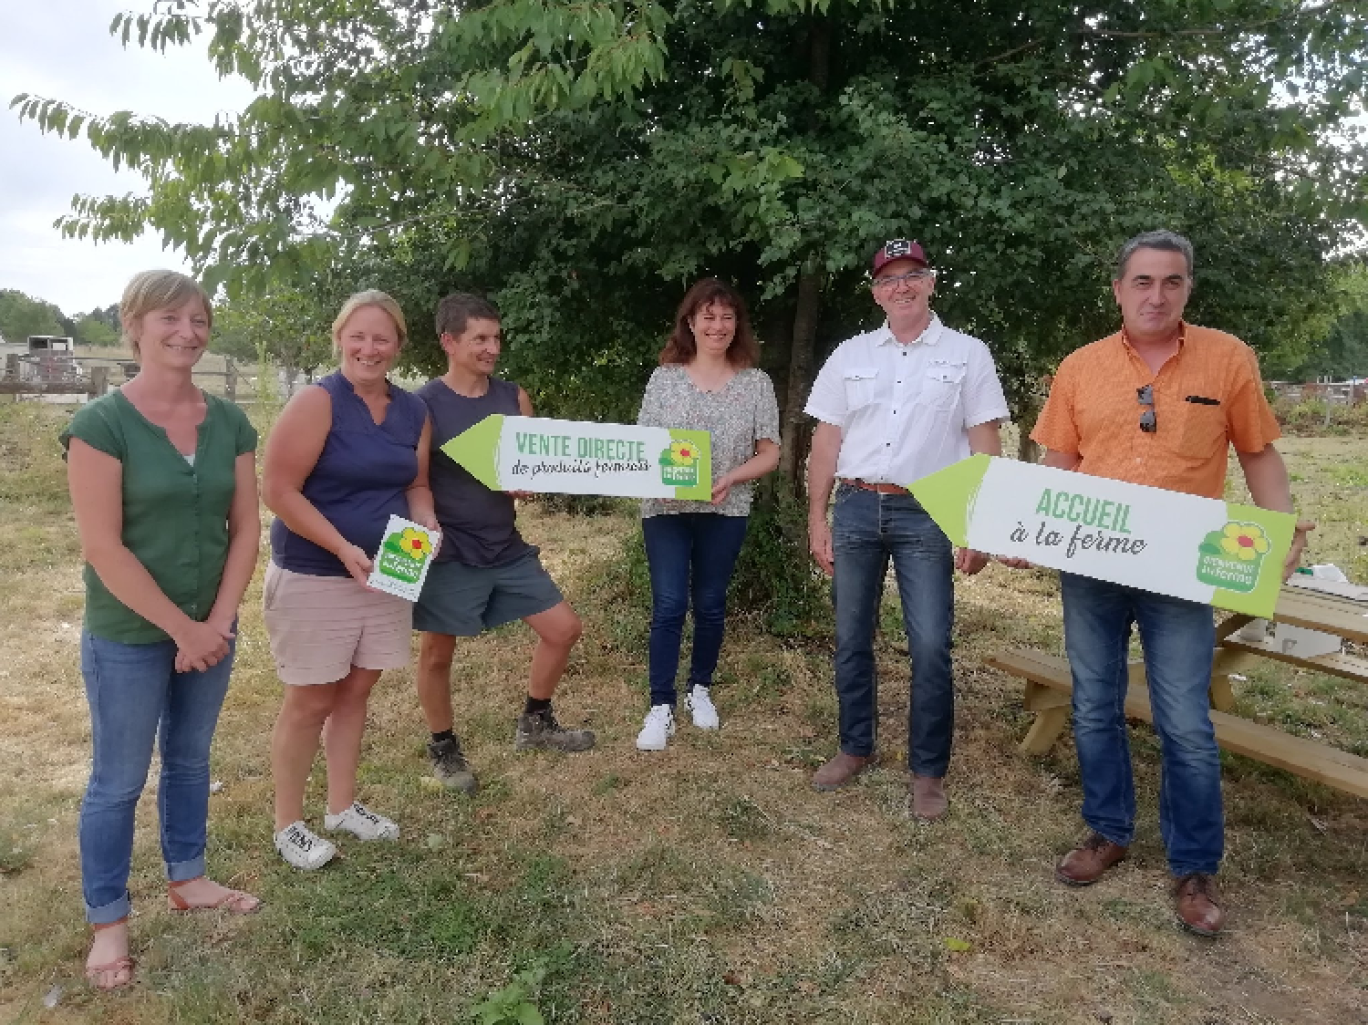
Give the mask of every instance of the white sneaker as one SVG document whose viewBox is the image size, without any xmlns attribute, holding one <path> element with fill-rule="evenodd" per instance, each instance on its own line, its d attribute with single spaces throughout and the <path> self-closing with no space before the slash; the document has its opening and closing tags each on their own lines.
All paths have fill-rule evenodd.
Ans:
<svg viewBox="0 0 1368 1025">
<path fill-rule="evenodd" d="M 675 732 L 675 725 L 673 707 L 667 704 L 659 704 L 651 707 L 636 741 L 637 749 L 644 751 L 659 751 L 665 749 L 669 739 Z"/>
<path fill-rule="evenodd" d="M 347 831 L 363 841 L 378 840 L 393 840 L 399 837 L 399 828 L 395 822 L 370 811 L 360 801 L 356 801 L 340 814 L 326 814 L 324 821 L 325 828 L 330 831 Z"/>
<path fill-rule="evenodd" d="M 274 834 L 274 844 L 281 856 L 292 866 L 301 870 L 310 871 L 321 867 L 330 861 L 337 853 L 336 845 L 327 840 L 319 837 L 306 827 L 301 819 Z"/>
<path fill-rule="evenodd" d="M 684 699 L 686 707 L 690 709 L 694 726 L 702 730 L 716 730 L 720 728 L 720 721 L 716 708 L 712 701 L 709 688 L 701 685 L 695 685 L 690 693 Z"/>
</svg>

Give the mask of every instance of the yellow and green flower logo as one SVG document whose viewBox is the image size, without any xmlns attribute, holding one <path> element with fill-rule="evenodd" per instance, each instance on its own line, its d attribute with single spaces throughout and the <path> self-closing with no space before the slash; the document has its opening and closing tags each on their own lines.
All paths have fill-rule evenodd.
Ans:
<svg viewBox="0 0 1368 1025">
<path fill-rule="evenodd" d="M 1272 547 L 1265 531 L 1259 524 L 1241 521 L 1231 521 L 1220 530 L 1208 533 L 1199 547 L 1199 558 L 1197 574 L 1199 580 L 1225 590 L 1246 593 L 1253 591 L 1257 584 L 1263 559 Z"/>
<path fill-rule="evenodd" d="M 1253 561 L 1269 551 L 1270 544 L 1260 525 L 1245 523 L 1229 523 L 1223 530 L 1220 545 L 1223 552 L 1247 562 Z"/>
<path fill-rule="evenodd" d="M 432 545 L 425 534 L 412 528 L 405 528 L 400 536 L 399 547 L 414 560 L 421 560 L 432 552 Z"/>
<path fill-rule="evenodd" d="M 661 453 L 659 461 L 663 484 L 679 487 L 692 487 L 698 485 L 698 463 L 700 452 L 695 444 L 683 440 L 675 440 Z"/>
<path fill-rule="evenodd" d="M 380 573 L 400 581 L 411 584 L 420 581 L 426 560 L 432 555 L 432 545 L 427 533 L 407 526 L 401 531 L 395 531 L 386 538 L 381 548 L 378 567 Z"/>
<path fill-rule="evenodd" d="M 688 442 L 676 441 L 670 445 L 669 453 L 673 464 L 679 466 L 691 466 L 696 461 L 698 454 L 695 446 Z"/>
</svg>

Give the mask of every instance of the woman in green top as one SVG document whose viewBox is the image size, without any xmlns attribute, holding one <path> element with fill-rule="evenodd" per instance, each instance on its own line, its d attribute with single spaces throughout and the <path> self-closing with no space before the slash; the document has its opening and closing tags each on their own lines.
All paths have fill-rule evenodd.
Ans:
<svg viewBox="0 0 1368 1025">
<path fill-rule="evenodd" d="M 93 765 L 80 816 L 79 837 L 84 902 L 95 933 L 85 972 L 90 983 L 101 991 L 122 988 L 133 979 L 127 925 L 135 809 L 148 774 L 154 738 L 162 754 L 158 807 L 171 910 L 218 908 L 241 914 L 257 910 L 258 900 L 205 877 L 210 745 L 231 672 L 238 605 L 255 569 L 260 529 L 254 458 L 256 433 L 238 407 L 201 391 L 192 382 L 192 370 L 207 348 L 212 317 L 209 297 L 193 279 L 165 270 L 136 275 L 124 292 L 120 308 L 125 338 L 141 362 L 140 374 L 121 388 L 81 408 L 61 438 L 68 451 L 69 486 L 85 564 L 86 606 L 82 636 L 82 670 L 92 717 Z"/>
</svg>

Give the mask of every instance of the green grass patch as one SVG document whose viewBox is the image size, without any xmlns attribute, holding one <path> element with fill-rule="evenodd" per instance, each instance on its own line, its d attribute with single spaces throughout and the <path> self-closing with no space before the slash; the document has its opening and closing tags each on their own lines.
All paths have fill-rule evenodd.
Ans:
<svg viewBox="0 0 1368 1025">
<path fill-rule="evenodd" d="M 259 916 L 168 914 L 151 789 L 140 807 L 131 883 L 140 985 L 116 1000 L 91 996 L 79 981 L 87 941 L 74 833 L 90 750 L 78 668 L 79 572 L 56 437 L 66 411 L 23 404 L 0 410 L 0 756 L 11 771 L 0 775 L 0 1021 L 81 1023 L 398 1022 L 925 1025 L 1115 1021 L 1187 1025 L 1261 1007 L 1259 1021 L 1353 1021 L 1368 989 L 1361 938 L 1368 933 L 1363 802 L 1245 758 L 1224 756 L 1228 854 L 1222 871 L 1235 929 L 1217 945 L 1199 943 L 1174 928 L 1156 814 L 1160 748 L 1148 726 L 1131 727 L 1140 821 L 1130 860 L 1096 887 L 1076 892 L 1053 882 L 1052 863 L 1080 832 L 1081 779 L 1068 735 L 1045 759 L 1025 759 L 1015 751 L 1027 724 L 1019 683 L 981 665 L 987 651 L 1020 644 L 1061 650 L 1056 577 L 995 567 L 956 585 L 957 728 L 948 817 L 931 827 L 907 820 L 904 766 L 908 673 L 894 588 L 881 609 L 878 768 L 836 794 L 812 791 L 809 773 L 837 748 L 827 585 L 814 577 L 814 620 L 775 637 L 776 607 L 736 605 L 718 673 L 722 730 L 704 735 L 684 720 L 668 751 L 645 756 L 632 746 L 643 709 L 650 596 L 637 514 L 628 502 L 592 518 L 530 503 L 521 522 L 587 626 L 556 704 L 563 721 L 592 725 L 600 746 L 585 755 L 514 754 L 511 741 L 535 640 L 522 624 L 458 644 L 452 683 L 458 731 L 483 786 L 474 800 L 432 786 L 410 670 L 388 672 L 374 693 L 360 774 L 362 798 L 402 824 L 398 843 L 343 842 L 339 862 L 311 875 L 286 868 L 270 846 L 269 732 L 280 697 L 260 619 L 259 578 L 244 605 L 241 654 L 214 748 L 209 870 L 267 901 Z M 1236 686 L 1240 713 L 1353 750 L 1368 750 L 1368 692 L 1357 684 L 1265 664 Z M 1352 438 L 1288 439 L 1300 506 L 1320 521 L 1311 556 L 1354 571 L 1368 526 L 1368 495 L 1332 468 L 1364 465 Z M 305 804 L 315 826 L 325 791 L 320 759 Z M 810 567 L 801 549 L 789 549 L 804 587 Z M 60 986 L 57 1008 L 42 1004 Z"/>
<path fill-rule="evenodd" d="M 1329 479 L 1338 486 L 1360 488 L 1368 487 L 1368 467 L 1360 463 L 1338 463 L 1328 468 Z"/>
</svg>

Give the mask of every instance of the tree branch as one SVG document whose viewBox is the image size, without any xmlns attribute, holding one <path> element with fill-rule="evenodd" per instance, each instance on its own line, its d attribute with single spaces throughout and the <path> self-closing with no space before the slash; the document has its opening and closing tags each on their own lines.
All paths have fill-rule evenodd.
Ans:
<svg viewBox="0 0 1368 1025">
<path fill-rule="evenodd" d="M 1075 37 L 1112 38 L 1117 39 L 1162 39 L 1218 36 L 1258 30 L 1270 25 L 1305 15 L 1319 15 L 1331 8 L 1349 0 L 1329 0 L 1318 6 L 1299 5 L 1291 10 L 1275 16 L 1255 21 L 1229 26 L 1213 26 L 1198 28 L 1147 31 L 1133 30 L 1117 30 L 1084 26 L 1068 30 L 1064 34 Z M 976 62 L 975 68 L 995 64 L 1042 45 L 1047 40 L 1038 38 Z"/>
</svg>

